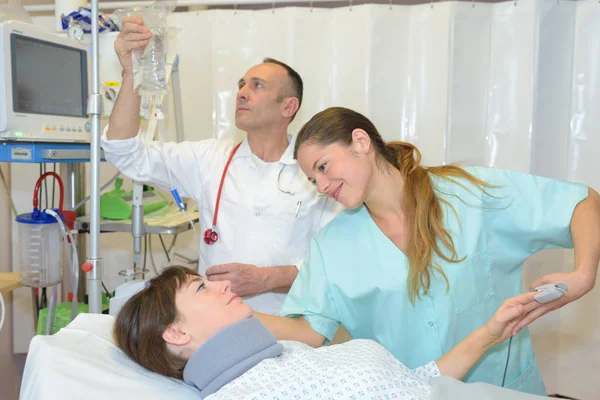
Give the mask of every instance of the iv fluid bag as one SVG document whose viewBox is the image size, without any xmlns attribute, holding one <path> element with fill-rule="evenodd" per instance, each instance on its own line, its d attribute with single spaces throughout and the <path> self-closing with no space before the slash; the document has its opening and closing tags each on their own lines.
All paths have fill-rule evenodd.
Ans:
<svg viewBox="0 0 600 400">
<path fill-rule="evenodd" d="M 133 51 L 132 61 L 134 81 L 134 91 L 141 96 L 157 96 L 166 95 L 168 91 L 166 79 L 166 64 L 167 23 L 166 19 L 167 15 L 175 9 L 175 3 L 172 1 L 158 1 L 149 6 L 134 6 L 128 9 L 115 11 L 115 15 L 119 18 L 119 25 L 122 25 L 122 18 L 125 16 L 138 16 L 142 17 L 144 24 L 152 33 L 152 37 L 149 43 L 145 48 Z"/>
</svg>

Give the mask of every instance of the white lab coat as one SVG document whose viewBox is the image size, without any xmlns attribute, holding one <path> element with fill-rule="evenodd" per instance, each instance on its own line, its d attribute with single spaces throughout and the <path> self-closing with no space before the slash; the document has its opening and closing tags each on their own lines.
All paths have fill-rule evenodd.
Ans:
<svg viewBox="0 0 600 400">
<path fill-rule="evenodd" d="M 204 231 L 212 226 L 218 188 L 225 164 L 236 142 L 211 139 L 193 142 L 172 143 L 154 142 L 145 143 L 141 135 L 125 140 L 107 140 L 105 128 L 101 143 L 106 159 L 131 179 L 141 182 L 151 182 L 162 189 L 171 190 L 167 168 L 171 171 L 172 186 L 183 196 L 189 197 L 197 202 L 200 216 L 200 259 L 199 270 L 202 274 L 213 265 L 234 262 L 252 264 L 262 267 L 289 265 L 300 266 L 314 234 L 341 210 L 341 206 L 331 198 L 319 195 L 315 187 L 310 183 L 293 158 L 294 136 L 288 135 L 289 145 L 278 162 L 264 163 L 255 159 L 246 139 L 242 144 L 231 161 L 223 184 L 216 229 L 220 238 L 214 245 L 207 245 L 202 238 Z M 279 293 L 267 293 L 244 300 L 257 311 L 276 315 L 281 308 L 286 295 Z"/>
</svg>

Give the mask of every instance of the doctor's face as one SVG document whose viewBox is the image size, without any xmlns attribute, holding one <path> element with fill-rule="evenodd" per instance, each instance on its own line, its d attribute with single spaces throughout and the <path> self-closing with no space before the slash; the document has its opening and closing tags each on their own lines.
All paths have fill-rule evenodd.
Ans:
<svg viewBox="0 0 600 400">
<path fill-rule="evenodd" d="M 326 146 L 322 146 L 314 143 L 307 142 L 298 149 L 297 158 L 299 165 L 310 181 L 316 185 L 319 193 L 330 196 L 347 208 L 356 208 L 363 204 L 366 198 L 367 192 L 372 171 L 372 167 L 364 153 L 356 150 L 354 144 L 347 146 L 342 144 L 334 143 Z"/>
<path fill-rule="evenodd" d="M 243 303 L 242 299 L 230 290 L 230 281 L 218 281 L 212 282 L 199 276 L 190 276 L 187 281 L 179 289 L 176 294 L 175 301 L 179 316 L 179 320 L 176 323 L 182 331 L 190 335 L 194 347 L 198 347 L 208 339 L 223 329 L 236 323 L 252 317 L 253 311 L 249 305 Z"/>
<path fill-rule="evenodd" d="M 239 80 L 236 101 L 235 123 L 238 128 L 247 132 L 264 129 L 277 124 L 281 124 L 285 119 L 282 114 L 284 107 L 282 100 L 281 94 L 286 92 L 286 85 L 290 84 L 287 72 L 284 67 L 271 63 L 263 63 L 252 68 Z"/>
</svg>

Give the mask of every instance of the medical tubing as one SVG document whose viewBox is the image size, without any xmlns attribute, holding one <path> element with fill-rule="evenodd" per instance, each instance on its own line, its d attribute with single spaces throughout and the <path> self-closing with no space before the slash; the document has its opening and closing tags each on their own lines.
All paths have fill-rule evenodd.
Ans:
<svg viewBox="0 0 600 400">
<path fill-rule="evenodd" d="M 158 273 L 155 262 L 153 256 L 152 245 L 151 241 L 152 235 L 149 235 L 148 240 L 148 244 L 150 251 L 149 250 L 149 255 L 151 262 L 155 275 L 156 277 L 158 274 Z"/>
<path fill-rule="evenodd" d="M 181 211 L 184 211 L 185 209 L 185 205 L 182 200 L 177 190 L 178 189 L 172 189 L 170 192 L 172 195 L 178 207 Z"/>
<path fill-rule="evenodd" d="M 182 210 L 183 210 L 183 203 L 177 191 L 174 187 L 171 173 L 170 169 L 162 152 L 159 152 L 160 155 L 167 173 L 170 188 L 170 192 L 174 198 L 176 202 L 178 207 Z"/>
<path fill-rule="evenodd" d="M 144 212 L 142 204 L 132 204 L 132 234 L 134 241 L 134 262 L 139 264 L 142 244 L 141 241 L 144 234 Z M 135 200 L 139 196 L 134 195 L 134 202 L 142 200 Z M 139 198 L 143 197 L 142 196 L 141 187 L 140 190 Z"/>
<path fill-rule="evenodd" d="M 45 202 L 46 208 L 52 208 L 54 207 L 50 207 L 49 203 L 48 198 L 47 181 L 45 179 L 43 182 L 44 190 Z M 42 168 L 44 174 L 45 173 L 47 172 L 45 163 L 42 164 Z"/>
<path fill-rule="evenodd" d="M 68 238 L 71 244 L 72 255 L 71 258 L 71 281 L 72 297 L 71 320 L 73 320 L 77 315 L 77 295 L 79 279 L 79 262 L 78 257 L 77 250 L 74 238 L 71 232 L 67 231 L 61 218 L 57 213 L 50 209 L 46 209 L 46 213 L 54 217 L 57 221 L 59 225 L 64 236 Z"/>
<path fill-rule="evenodd" d="M 100 188 L 100 193 L 104 190 L 116 180 L 120 175 L 120 171 L 118 171 L 113 177 Z M 91 199 L 91 196 L 87 196 L 87 197 L 83 199 L 78 203 L 75 205 L 73 209 L 76 210 L 78 209 Z"/>
<path fill-rule="evenodd" d="M 56 180 L 53 180 L 52 188 L 52 192 L 51 196 L 52 200 L 52 204 L 51 208 L 55 208 L 54 205 L 55 196 L 55 192 Z M 56 172 L 56 163 L 53 163 L 53 172 Z"/>
<path fill-rule="evenodd" d="M 194 223 L 190 217 L 185 210 L 184 208 L 183 210 L 182 210 L 185 215 L 189 221 L 192 227 L 194 234 L 195 239 L 195 243 L 199 243 L 198 237 L 196 229 L 194 225 Z"/>
<path fill-rule="evenodd" d="M 105 292 L 108 299 L 110 300 L 112 297 L 112 296 L 107 288 L 104 283 L 103 281 L 101 284 Z"/>
<path fill-rule="evenodd" d="M 72 280 L 73 278 L 72 287 L 72 297 L 71 320 L 73 320 L 77 316 L 78 312 L 78 302 L 77 295 L 78 291 L 79 275 L 79 262 L 77 249 L 74 243 L 74 239 L 71 239 L 71 243 L 73 244 L 72 249 L 73 254 L 72 257 Z"/>
<path fill-rule="evenodd" d="M 144 252 L 142 270 L 142 280 L 146 279 L 145 278 L 146 267 L 147 257 L 148 239 L 148 235 L 145 235 L 144 238 Z"/>
<path fill-rule="evenodd" d="M 13 200 L 10 194 L 8 184 L 1 169 L 0 170 L 0 178 L 2 181 L 6 192 L 7 198 L 9 200 L 11 208 L 15 216 L 19 215 L 18 214 Z"/>
<path fill-rule="evenodd" d="M 159 152 L 165 168 L 167 172 L 169 186 L 171 190 L 170 191 L 179 209 L 182 211 L 185 209 L 185 205 L 182 200 L 176 188 L 174 187 L 171 172 L 163 153 Z M 162 111 L 162 105 L 163 104 L 159 103 L 155 106 L 156 110 L 156 116 L 159 135 L 164 134 L 165 127 L 164 124 L 164 115 Z"/>
<path fill-rule="evenodd" d="M 50 297 L 50 303 L 49 301 L 47 316 L 45 333 L 47 336 L 51 335 L 52 325 L 53 325 L 54 315 L 56 310 L 57 294 L 57 285 L 52 286 L 52 293 Z"/>
<path fill-rule="evenodd" d="M 167 171 L 168 176 L 169 184 L 171 188 L 171 193 L 173 193 L 175 191 L 177 193 L 175 188 L 174 187 L 173 183 L 170 169 L 165 160 L 163 158 L 163 162 Z"/>
<path fill-rule="evenodd" d="M 175 234 L 173 237 L 172 241 L 167 251 L 170 254 L 171 251 L 174 247 L 175 246 L 178 234 Z"/>
<path fill-rule="evenodd" d="M 512 335 L 509 340 L 508 350 L 506 363 L 505 366 L 501 387 L 504 387 L 505 381 L 508 365 L 510 355 L 510 351 L 513 337 Z"/>
<path fill-rule="evenodd" d="M 166 162 L 164 158 L 163 159 L 163 163 L 168 175 L 169 185 L 171 189 L 170 192 L 172 195 L 179 209 L 183 211 L 185 209 L 185 205 L 182 200 L 178 192 L 174 187 L 173 183 L 170 169 Z M 161 156 L 162 158 L 162 154 L 161 152 Z"/>
<path fill-rule="evenodd" d="M 162 238 L 161 234 L 158 234 L 159 239 L 161 243 L 162 247 L 164 251 L 168 262 L 170 263 L 171 259 L 169 253 L 169 252 L 166 247 Z"/>
<path fill-rule="evenodd" d="M 185 205 L 180 196 L 178 192 L 174 187 L 172 179 L 171 171 L 164 158 L 163 157 L 163 162 L 165 167 L 167 171 L 169 183 L 171 189 L 170 192 L 175 200 L 178 207 L 185 215 L 189 221 L 192 227 L 194 234 L 195 239 L 195 243 L 199 243 L 196 229 L 192 220 L 185 210 Z M 156 114 L 158 130 L 159 134 L 159 138 L 164 136 L 165 132 L 164 115 L 162 109 L 162 104 L 158 103 L 155 107 L 156 107 Z M 216 217 L 218 210 L 218 204 L 219 200 L 217 198 L 217 206 L 214 221 L 216 224 Z M 225 168 L 225 172 L 231 160 L 229 159 Z M 232 154 L 235 152 L 241 143 L 235 148 Z M 224 175 L 221 181 L 221 186 L 222 188 Z M 221 189 L 219 189 L 219 198 L 220 194 Z M 168 252 L 166 257 L 169 259 Z"/>
<path fill-rule="evenodd" d="M 0 310 L 1 314 L 0 319 L 0 330 L 1 332 L 4 323 L 6 311 L 5 303 L 1 291 L 0 293 Z"/>
<path fill-rule="evenodd" d="M 162 109 L 162 105 L 163 104 L 159 103 L 155 105 L 156 112 L 155 114 L 157 121 L 158 134 L 159 140 L 164 140 L 166 137 L 166 131 L 164 118 L 164 114 Z"/>
<path fill-rule="evenodd" d="M 46 172 L 40 176 L 37 181 L 34 188 L 33 199 L 33 206 L 36 210 L 38 207 L 38 193 L 40 185 L 44 179 L 48 176 L 52 176 L 58 181 L 60 190 L 59 205 L 59 213 L 62 214 L 63 212 L 64 189 L 62 180 L 59 175 L 53 172 Z"/>
<path fill-rule="evenodd" d="M 43 164 L 41 163 L 39 163 L 39 175 L 42 176 L 44 172 L 43 169 Z M 40 191 L 39 196 L 39 202 L 41 205 L 42 201 L 42 194 Z"/>
</svg>

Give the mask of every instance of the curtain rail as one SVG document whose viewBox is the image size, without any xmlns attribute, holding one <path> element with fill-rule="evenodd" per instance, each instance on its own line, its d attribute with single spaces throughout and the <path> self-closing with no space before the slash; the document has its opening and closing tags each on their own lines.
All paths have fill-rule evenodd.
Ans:
<svg viewBox="0 0 600 400">
<path fill-rule="evenodd" d="M 308 3 L 333 2 L 348 2 L 348 0 L 303 0 L 250 0 L 177 0 L 176 3 L 177 7 L 206 6 L 236 5 L 238 6 L 245 5 L 268 4 L 273 4 L 277 5 L 285 3 L 293 3 L 304 2 Z M 151 5 L 156 1 L 112 1 L 99 3 L 99 10 L 110 10 L 130 7 L 134 5 Z M 37 5 L 25 5 L 24 7 L 27 12 L 49 12 L 55 10 L 55 4 L 39 4 Z"/>
</svg>

